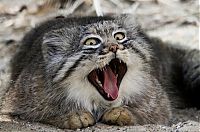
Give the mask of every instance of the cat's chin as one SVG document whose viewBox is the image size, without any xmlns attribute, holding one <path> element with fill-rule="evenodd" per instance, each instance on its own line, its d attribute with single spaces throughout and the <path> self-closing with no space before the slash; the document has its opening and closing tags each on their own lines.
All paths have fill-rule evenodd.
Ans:
<svg viewBox="0 0 200 132">
<path fill-rule="evenodd" d="M 100 69 L 95 69 L 89 73 L 88 78 L 89 82 L 93 85 L 105 100 L 109 101 L 113 101 L 117 99 L 119 92 L 119 88 L 122 80 L 127 71 L 127 65 L 122 61 L 116 58 L 110 61 L 109 64 Z"/>
</svg>

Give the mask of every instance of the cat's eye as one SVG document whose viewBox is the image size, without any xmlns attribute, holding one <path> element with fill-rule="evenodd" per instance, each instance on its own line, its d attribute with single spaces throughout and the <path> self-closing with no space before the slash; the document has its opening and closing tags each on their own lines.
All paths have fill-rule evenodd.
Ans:
<svg viewBox="0 0 200 132">
<path fill-rule="evenodd" d="M 85 37 L 81 39 L 80 43 L 83 45 L 83 49 L 87 49 L 85 50 L 91 49 L 95 49 L 99 47 L 99 45 L 100 47 L 103 41 L 103 39 L 98 35 L 91 34 L 87 36 L 85 36 Z"/>
<path fill-rule="evenodd" d="M 84 41 L 84 45 L 96 45 L 100 43 L 101 41 L 97 38 L 89 38 Z"/>
<path fill-rule="evenodd" d="M 118 41 L 120 41 L 124 39 L 125 39 L 125 33 L 121 32 L 118 32 L 114 34 L 114 38 Z"/>
</svg>

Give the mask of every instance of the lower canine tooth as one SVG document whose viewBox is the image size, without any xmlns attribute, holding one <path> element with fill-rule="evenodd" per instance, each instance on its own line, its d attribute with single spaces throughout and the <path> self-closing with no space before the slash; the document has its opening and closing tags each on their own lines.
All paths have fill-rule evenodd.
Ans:
<svg viewBox="0 0 200 132">
<path fill-rule="evenodd" d="M 102 87 L 103 87 L 101 83 L 98 84 Z"/>
<path fill-rule="evenodd" d="M 96 78 L 97 83 L 102 87 L 102 86 L 101 82 L 97 79 Z"/>
</svg>

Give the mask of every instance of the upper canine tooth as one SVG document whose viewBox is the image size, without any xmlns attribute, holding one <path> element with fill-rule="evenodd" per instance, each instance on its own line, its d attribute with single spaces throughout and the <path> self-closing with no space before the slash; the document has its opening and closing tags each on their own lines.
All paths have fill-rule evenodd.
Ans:
<svg viewBox="0 0 200 132">
<path fill-rule="evenodd" d="M 110 97 L 109 93 L 107 93 L 107 97 Z"/>
<path fill-rule="evenodd" d="M 118 74 L 116 74 L 116 79 L 118 76 Z"/>
</svg>

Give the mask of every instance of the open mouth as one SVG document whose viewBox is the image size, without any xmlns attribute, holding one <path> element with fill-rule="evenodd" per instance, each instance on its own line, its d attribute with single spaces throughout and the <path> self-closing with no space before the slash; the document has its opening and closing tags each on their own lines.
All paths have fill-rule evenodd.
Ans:
<svg viewBox="0 0 200 132">
<path fill-rule="evenodd" d="M 118 59 L 112 59 L 109 64 L 104 67 L 100 69 L 96 69 L 90 72 L 88 76 L 88 78 L 89 82 L 93 85 L 104 98 L 105 99 L 109 101 L 113 101 L 113 100 L 117 99 L 119 91 L 119 87 L 122 80 L 127 70 L 127 68 L 126 64 Z"/>
</svg>

